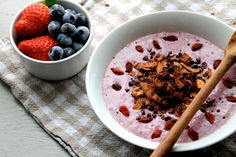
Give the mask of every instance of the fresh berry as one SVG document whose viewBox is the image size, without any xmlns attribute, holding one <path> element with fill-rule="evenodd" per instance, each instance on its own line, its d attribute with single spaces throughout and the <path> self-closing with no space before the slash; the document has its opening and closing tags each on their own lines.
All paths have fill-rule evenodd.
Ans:
<svg viewBox="0 0 236 157">
<path fill-rule="evenodd" d="M 88 28 L 84 26 L 81 26 L 77 28 L 75 34 L 74 35 L 74 39 L 77 41 L 84 42 L 82 43 L 86 42 L 89 36 L 89 32 L 90 33 Z"/>
<path fill-rule="evenodd" d="M 63 58 L 65 58 L 71 56 L 73 53 L 74 55 L 74 50 L 72 48 L 68 47 L 67 48 L 63 48 L 64 53 L 63 54 Z"/>
<path fill-rule="evenodd" d="M 76 28 L 73 24 L 69 23 L 64 23 L 61 27 L 61 32 L 67 35 L 72 36 L 76 33 Z"/>
<path fill-rule="evenodd" d="M 48 31 L 51 36 L 55 38 L 57 38 L 58 34 L 62 31 L 60 31 L 61 25 L 58 21 L 51 21 L 48 26 Z"/>
<path fill-rule="evenodd" d="M 61 34 L 58 35 L 57 40 L 58 44 L 63 47 L 67 47 L 71 45 L 72 44 L 72 40 L 71 37 L 70 37 L 66 35 L 61 33 Z"/>
<path fill-rule="evenodd" d="M 62 18 L 62 22 L 65 23 L 69 23 L 74 24 L 76 19 L 76 17 L 73 13 L 67 12 L 66 11 Z"/>
<path fill-rule="evenodd" d="M 82 43 L 74 42 L 73 41 L 72 47 L 76 53 L 78 51 L 84 46 Z"/>
<path fill-rule="evenodd" d="M 63 49 L 62 48 L 58 46 L 56 46 L 52 47 L 53 48 L 49 51 L 48 55 L 50 59 L 50 60 L 54 61 L 62 59 L 63 55 Z"/>
<path fill-rule="evenodd" d="M 87 20 L 85 16 L 85 15 L 82 14 L 82 13 L 78 13 L 74 16 L 76 17 L 75 24 L 77 27 L 81 26 L 85 26 L 87 24 Z"/>
<path fill-rule="evenodd" d="M 21 41 L 18 45 L 18 49 L 23 53 L 28 56 L 32 58 L 40 60 L 49 61 L 48 53 L 51 49 L 51 48 L 57 44 L 56 41 L 49 36 L 40 36 L 42 37 L 37 37 L 29 40 L 25 40 Z"/>
<path fill-rule="evenodd" d="M 16 22 L 15 27 L 16 34 L 25 37 L 34 37 L 44 33 L 47 29 L 48 24 L 50 21 L 51 20 L 49 8 L 45 5 L 41 3 L 34 3 L 26 8 L 22 13 L 19 20 Z"/>
<path fill-rule="evenodd" d="M 64 14 L 65 14 L 65 10 L 63 6 L 58 4 L 54 4 L 50 9 L 50 14 L 53 18 L 55 20 L 61 21 Z"/>
<path fill-rule="evenodd" d="M 66 9 L 66 13 L 67 12 L 71 13 L 75 15 L 78 13 L 74 10 L 72 9 Z"/>
</svg>

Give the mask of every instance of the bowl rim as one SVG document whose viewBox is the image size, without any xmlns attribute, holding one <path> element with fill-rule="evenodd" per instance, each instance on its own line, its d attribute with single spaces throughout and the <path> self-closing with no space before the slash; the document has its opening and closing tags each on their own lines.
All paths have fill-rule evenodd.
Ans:
<svg viewBox="0 0 236 157">
<path fill-rule="evenodd" d="M 14 27 L 16 22 L 20 15 L 23 11 L 25 9 L 29 6 L 35 3 L 43 3 L 44 5 L 44 1 L 43 0 L 39 0 L 34 2 L 29 3 L 22 8 L 16 13 L 11 22 L 10 27 L 10 31 L 9 29 L 10 35 L 10 41 L 12 45 L 18 54 L 25 59 L 30 61 L 33 62 L 43 64 L 53 64 L 66 62 L 77 56 L 85 50 L 91 43 L 92 37 L 93 39 L 94 29 L 92 19 L 88 11 L 80 4 L 75 2 L 76 1 L 58 0 L 59 3 L 69 3 L 75 6 L 79 7 L 79 9 L 83 11 L 86 17 L 88 22 L 88 26 L 90 31 L 89 37 L 84 45 L 80 50 L 76 52 L 72 55 L 66 58 L 60 60 L 52 61 L 48 61 L 38 60 L 30 57 L 26 55 L 19 50 L 15 41 L 13 37 Z"/>
<path fill-rule="evenodd" d="M 121 133 L 114 128 L 110 127 L 109 124 L 106 119 L 102 117 L 101 112 L 100 114 L 98 110 L 95 110 L 96 106 L 97 106 L 95 101 L 94 94 L 89 90 L 93 88 L 92 87 L 89 81 L 89 79 L 93 69 L 92 64 L 94 62 L 96 53 L 102 44 L 106 39 L 108 37 L 120 28 L 134 20 L 138 20 L 139 18 L 143 18 L 146 16 L 154 15 L 155 14 L 178 13 L 182 13 L 192 15 L 196 15 L 205 18 L 207 18 L 216 22 L 223 25 L 224 27 L 229 29 L 233 31 L 235 31 L 235 29 L 231 26 L 230 26 L 218 19 L 208 15 L 203 15 L 203 14 L 190 11 L 180 10 L 171 10 L 167 11 L 159 11 L 142 15 L 131 19 L 119 25 L 107 34 L 99 43 L 94 50 L 91 56 L 87 66 L 86 77 L 86 88 L 89 100 L 92 107 L 95 113 L 101 122 L 113 133 L 120 138 L 130 143 L 140 147 L 150 149 L 155 149 L 144 145 L 140 143 L 135 142 L 121 135 Z M 224 139 L 232 134 L 236 131 L 236 129 L 232 130 L 226 134 L 223 135 L 219 138 L 213 141 L 206 143 L 202 143 L 201 146 L 195 147 L 193 146 L 189 147 L 188 144 L 191 143 L 197 143 L 197 141 L 194 141 L 186 143 L 178 143 L 173 147 L 172 151 L 176 152 L 189 151 L 190 151 L 203 148 L 214 144 Z M 159 142 L 156 142 L 156 143 L 158 147 Z M 132 134 L 134 133 L 129 132 Z"/>
</svg>

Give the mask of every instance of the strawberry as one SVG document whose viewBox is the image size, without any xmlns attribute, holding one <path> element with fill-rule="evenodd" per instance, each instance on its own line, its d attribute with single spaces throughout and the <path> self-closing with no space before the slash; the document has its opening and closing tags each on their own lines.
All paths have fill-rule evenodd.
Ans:
<svg viewBox="0 0 236 157">
<path fill-rule="evenodd" d="M 42 37 L 37 37 L 29 40 L 25 40 L 21 41 L 18 45 L 19 50 L 26 55 L 32 58 L 40 60 L 49 61 L 49 58 L 48 53 L 51 49 L 51 48 L 57 44 L 56 41 L 49 36 L 40 36 Z"/>
<path fill-rule="evenodd" d="M 22 13 L 19 20 L 16 22 L 15 27 L 16 34 L 25 37 L 34 37 L 39 35 L 43 33 L 47 30 L 48 23 L 51 21 L 50 12 L 49 8 L 45 5 L 41 3 L 34 3 L 26 8 Z"/>
</svg>

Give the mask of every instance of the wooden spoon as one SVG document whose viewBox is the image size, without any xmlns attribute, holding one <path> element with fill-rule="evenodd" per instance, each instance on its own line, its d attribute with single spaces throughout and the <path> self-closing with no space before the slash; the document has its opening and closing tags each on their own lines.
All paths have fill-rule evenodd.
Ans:
<svg viewBox="0 0 236 157">
<path fill-rule="evenodd" d="M 214 88 L 228 70 L 236 61 L 236 32 L 234 32 L 229 41 L 227 47 L 226 46 L 225 53 L 223 59 L 220 64 L 217 68 L 213 73 L 202 89 L 201 89 L 192 101 L 185 111 L 178 120 L 169 132 L 165 138 L 161 141 L 159 145 L 153 152 L 150 156 L 151 157 L 162 157 L 166 156 L 168 152 L 170 152 L 173 146 L 181 134 L 183 130 L 187 127 L 188 124 L 195 114 L 199 109 Z"/>
</svg>

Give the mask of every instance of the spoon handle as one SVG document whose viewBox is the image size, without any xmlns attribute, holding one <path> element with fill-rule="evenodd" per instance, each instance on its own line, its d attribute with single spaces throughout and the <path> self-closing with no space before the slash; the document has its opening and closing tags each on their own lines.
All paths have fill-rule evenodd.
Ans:
<svg viewBox="0 0 236 157">
<path fill-rule="evenodd" d="M 224 75 L 229 68 L 233 65 L 235 61 L 234 57 L 226 53 L 221 63 L 218 67 L 213 73 L 202 89 L 201 89 L 192 101 L 185 111 L 172 128 L 164 139 L 160 143 L 158 147 L 154 150 L 150 157 L 162 157 L 166 156 L 168 152 L 170 152 L 173 146 L 181 134 L 183 130 L 187 127 L 188 124 L 200 107 L 202 105 L 209 95 L 214 88 Z"/>
</svg>

